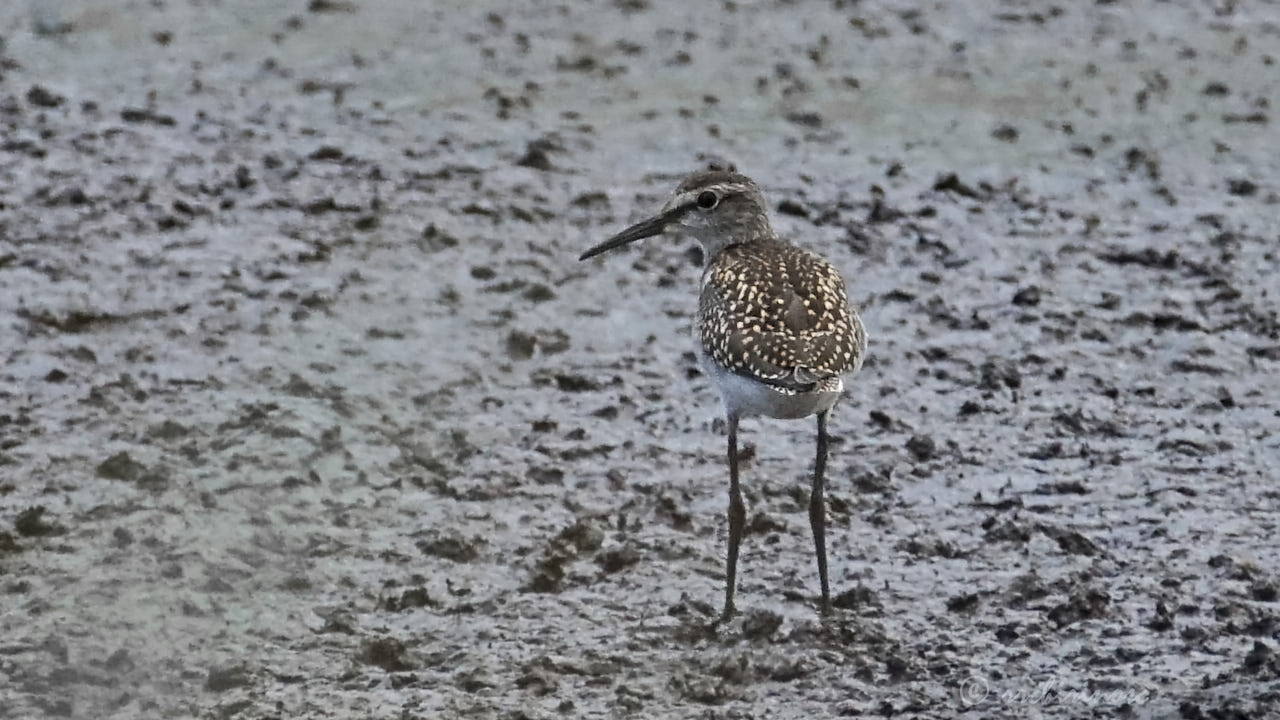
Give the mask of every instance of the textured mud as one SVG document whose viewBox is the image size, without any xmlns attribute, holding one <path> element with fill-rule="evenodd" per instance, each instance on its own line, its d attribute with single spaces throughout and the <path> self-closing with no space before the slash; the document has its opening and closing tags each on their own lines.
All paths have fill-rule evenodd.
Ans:
<svg viewBox="0 0 1280 720">
<path fill-rule="evenodd" d="M 1272 3 L 563 2 L 4 2 L 0 25 L 0 717 L 807 718 L 828 717 L 1276 718 L 1280 695 L 1278 244 L 1280 240 L 1280 10 Z M 689 243 L 671 238 L 582 265 L 576 253 L 657 204 L 681 174 L 715 157 L 731 161 L 766 187 L 780 232 L 824 253 L 842 269 L 872 334 L 871 356 L 836 415 L 829 507 L 835 616 L 819 622 L 805 504 L 814 430 L 808 422 L 745 423 L 750 528 L 741 564 L 740 619 L 714 630 L 723 579 L 725 484 L 719 404 L 689 352 L 698 265 Z"/>
</svg>

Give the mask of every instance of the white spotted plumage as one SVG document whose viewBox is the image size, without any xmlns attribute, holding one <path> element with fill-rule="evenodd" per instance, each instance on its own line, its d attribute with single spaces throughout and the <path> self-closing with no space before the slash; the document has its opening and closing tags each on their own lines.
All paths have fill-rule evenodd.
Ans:
<svg viewBox="0 0 1280 720">
<path fill-rule="evenodd" d="M 706 260 L 701 287 L 696 328 L 699 361 L 724 400 L 727 418 L 729 485 L 729 547 L 726 562 L 725 602 L 722 620 L 733 616 L 738 549 L 745 529 L 745 511 L 738 474 L 737 432 L 740 418 L 755 414 L 787 419 L 817 415 L 817 455 L 809 507 L 824 613 L 831 609 L 825 542 L 824 476 L 827 453 L 826 420 L 844 388 L 843 377 L 860 369 L 867 347 L 867 333 L 849 302 L 841 274 L 822 257 L 781 240 L 770 225 L 762 193 L 751 180 L 734 172 L 715 170 L 695 173 L 685 179 L 659 213 L 624 230 L 580 255 L 583 260 L 678 226 L 701 242 Z"/>
</svg>

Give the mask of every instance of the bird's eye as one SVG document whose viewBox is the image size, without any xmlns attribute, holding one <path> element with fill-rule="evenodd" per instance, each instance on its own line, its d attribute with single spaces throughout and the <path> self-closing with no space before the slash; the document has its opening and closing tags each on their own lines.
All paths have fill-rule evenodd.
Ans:
<svg viewBox="0 0 1280 720">
<path fill-rule="evenodd" d="M 701 193 L 697 198 L 697 203 L 700 208 L 709 209 L 715 207 L 719 199 L 715 192 L 707 190 Z"/>
</svg>

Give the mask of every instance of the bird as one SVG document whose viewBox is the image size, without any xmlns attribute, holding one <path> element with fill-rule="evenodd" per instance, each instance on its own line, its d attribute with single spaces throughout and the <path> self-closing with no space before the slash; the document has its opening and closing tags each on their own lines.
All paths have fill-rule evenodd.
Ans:
<svg viewBox="0 0 1280 720">
<path fill-rule="evenodd" d="M 735 600 L 738 554 L 746 521 L 739 477 L 737 439 L 740 419 L 757 416 L 786 419 L 816 418 L 816 456 L 808 511 L 821 590 L 820 612 L 825 616 L 831 611 L 826 552 L 824 482 L 829 443 L 828 420 L 845 387 L 844 378 L 859 372 L 867 352 L 868 336 L 862 320 L 849 302 L 846 284 L 840 272 L 822 256 L 784 240 L 772 229 L 763 192 L 753 180 L 731 169 L 697 170 L 683 179 L 658 213 L 625 229 L 579 255 L 580 262 L 670 230 L 693 236 L 703 247 L 703 266 L 695 331 L 698 362 L 721 396 L 727 421 L 727 460 L 729 476 L 728 535 L 725 600 L 719 621 L 727 621 L 736 613 Z"/>
</svg>

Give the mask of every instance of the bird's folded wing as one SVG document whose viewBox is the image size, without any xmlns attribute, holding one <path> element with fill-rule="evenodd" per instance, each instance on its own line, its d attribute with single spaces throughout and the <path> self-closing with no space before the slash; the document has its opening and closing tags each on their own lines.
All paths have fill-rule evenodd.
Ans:
<svg viewBox="0 0 1280 720">
<path fill-rule="evenodd" d="M 730 337 L 726 353 L 718 354 L 704 339 L 703 345 L 717 361 L 734 372 L 752 377 L 787 390 L 802 392 L 810 391 L 823 382 L 840 376 L 843 372 L 840 357 L 844 351 L 838 338 L 829 332 L 802 336 L 765 331 L 760 333 L 733 333 Z"/>
<path fill-rule="evenodd" d="M 700 339 L 705 350 L 720 364 L 730 370 L 796 392 L 812 391 L 821 383 L 856 368 L 866 339 L 861 326 L 849 307 L 843 282 L 837 271 L 819 257 L 788 246 L 786 255 L 760 254 L 752 245 L 726 249 L 724 261 L 711 269 L 700 296 Z"/>
</svg>

